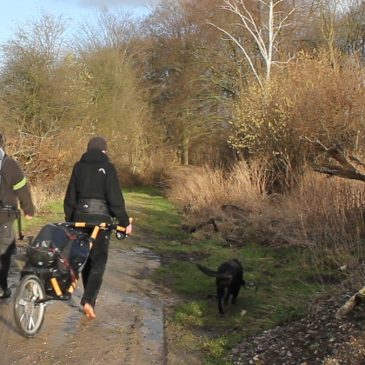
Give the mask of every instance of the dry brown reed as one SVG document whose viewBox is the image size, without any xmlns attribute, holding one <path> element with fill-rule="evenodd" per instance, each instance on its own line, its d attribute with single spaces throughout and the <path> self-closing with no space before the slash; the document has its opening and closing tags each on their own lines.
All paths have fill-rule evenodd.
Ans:
<svg viewBox="0 0 365 365">
<path fill-rule="evenodd" d="M 167 194 L 170 199 L 177 204 L 185 214 L 187 219 L 190 224 L 194 224 L 202 222 L 213 217 L 219 221 L 220 231 L 223 236 L 229 236 L 246 235 L 243 229 L 246 225 L 246 220 L 251 213 L 259 210 L 267 196 L 264 192 L 265 180 L 263 172 L 265 164 L 255 163 L 250 166 L 244 162 L 239 162 L 229 172 L 220 168 L 207 166 L 199 167 L 187 167 L 177 168 L 170 172 L 169 187 Z"/>
<path fill-rule="evenodd" d="M 257 162 L 250 165 L 241 162 L 227 172 L 220 169 L 206 166 L 201 168 L 184 168 L 175 170 L 170 181 L 169 197 L 184 211 L 187 221 L 193 225 L 212 217 L 217 220 L 222 238 L 228 241 L 241 245 L 249 240 L 270 246 L 308 246 L 312 254 L 312 263 L 316 266 L 334 266 L 352 265 L 360 259 L 359 243 L 364 231 L 364 226 L 362 214 L 365 190 L 365 183 L 337 178 L 332 178 L 310 171 L 305 172 L 297 188 L 287 195 L 265 194 L 265 163 Z"/>
<path fill-rule="evenodd" d="M 36 214 L 45 213 L 47 212 L 47 206 L 51 203 L 64 198 L 67 186 L 67 181 L 61 177 L 57 177 L 52 183 L 44 184 L 38 183 L 40 184 L 33 184 L 30 186 L 33 200 L 36 210 Z"/>
<path fill-rule="evenodd" d="M 205 215 L 213 213 L 220 209 L 221 205 L 236 205 L 242 208 L 251 210 L 256 204 L 256 200 L 261 198 L 261 192 L 264 184 L 260 179 L 260 173 L 258 168 L 250 167 L 245 163 L 238 163 L 232 170 L 227 172 L 220 168 L 207 166 L 199 167 L 180 167 L 169 171 L 170 177 L 168 183 L 168 197 L 184 210 L 194 214 Z M 253 177 L 252 171 L 256 172 L 256 177 Z"/>
<path fill-rule="evenodd" d="M 307 172 L 304 177 L 297 191 L 290 196 L 287 201 L 292 207 L 290 210 L 296 212 L 296 216 L 302 227 L 302 234 L 310 244 L 309 246 L 312 252 L 312 260 L 316 265 L 324 267 L 331 266 L 335 267 L 356 265 L 361 258 L 361 240 L 364 234 L 364 224 L 363 215 L 365 192 L 365 186 L 363 182 L 331 177 L 312 172 Z"/>
</svg>

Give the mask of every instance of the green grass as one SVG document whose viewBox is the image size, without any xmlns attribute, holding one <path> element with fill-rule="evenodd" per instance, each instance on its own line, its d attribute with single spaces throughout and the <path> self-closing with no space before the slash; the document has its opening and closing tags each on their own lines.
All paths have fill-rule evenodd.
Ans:
<svg viewBox="0 0 365 365">
<path fill-rule="evenodd" d="M 323 289 L 320 285 L 306 280 L 313 273 L 303 265 L 303 249 L 275 249 L 264 247 L 251 243 L 241 248 L 232 248 L 221 245 L 221 240 L 199 240 L 181 230 L 181 219 L 176 208 L 155 189 L 149 188 L 123 189 L 128 212 L 134 219 L 134 236 L 144 238 L 137 241 L 160 254 L 162 263 L 159 269 L 153 274 L 152 279 L 170 289 L 174 295 L 182 299 L 170 316 L 169 321 L 179 334 L 175 344 L 189 351 L 193 349 L 205 353 L 205 365 L 229 365 L 225 358 L 230 348 L 237 342 L 257 333 L 300 317 L 304 314 L 311 298 Z M 230 258 L 237 258 L 242 262 L 245 269 L 245 278 L 249 288 L 242 288 L 236 305 L 227 307 L 224 319 L 218 316 L 215 295 L 215 280 L 205 275 L 196 268 L 197 262 L 214 269 L 222 262 Z M 63 221 L 62 201 L 56 201 L 49 204 L 46 208 L 51 214 L 34 218 L 33 220 L 24 222 L 24 231 L 34 226 L 39 226 L 50 221 Z"/>
<path fill-rule="evenodd" d="M 63 203 L 63 200 L 53 201 L 46 205 L 43 209 L 41 213 L 36 213 L 34 217 L 29 220 L 22 218 L 22 231 L 25 236 L 29 235 L 31 231 L 32 233 L 37 228 L 41 227 L 45 224 L 50 222 L 54 223 L 59 222 L 63 222 L 64 220 L 63 207 Z M 17 229 L 17 224 L 16 227 Z"/>
<path fill-rule="evenodd" d="M 138 229 L 146 232 L 154 238 L 154 241 L 157 238 L 165 240 L 178 240 L 184 238 L 184 234 L 179 230 L 180 222 L 180 217 L 178 216 L 176 208 L 169 201 L 159 194 L 157 189 L 151 188 L 137 188 L 133 189 L 125 189 L 124 194 L 126 202 L 126 207 L 129 213 L 134 219 L 134 223 Z M 131 202 L 133 209 L 128 206 L 128 202 Z"/>
<path fill-rule="evenodd" d="M 186 299 L 186 304 L 179 306 L 176 310 L 175 320 L 184 319 L 183 323 L 193 332 L 197 327 L 208 329 L 214 333 L 222 335 L 212 339 L 202 339 L 201 345 L 210 360 L 216 359 L 219 364 L 223 359 L 227 352 L 235 342 L 275 326 L 300 317 L 305 313 L 310 298 L 322 288 L 318 285 L 309 285 L 304 281 L 305 273 L 301 268 L 300 255 L 294 255 L 292 251 L 282 252 L 279 257 L 274 250 L 264 249 L 252 244 L 240 250 L 235 250 L 222 248 L 216 249 L 212 241 L 211 256 L 199 262 L 211 268 L 216 268 L 218 264 L 229 258 L 236 257 L 240 259 L 246 269 L 245 278 L 248 284 L 252 283 L 256 284 L 242 289 L 236 305 L 227 307 L 225 318 L 217 316 L 217 305 L 215 296 L 215 281 L 197 270 L 192 262 L 173 261 L 166 267 L 162 267 L 160 271 L 160 280 Z M 221 347 L 220 351 L 211 349 L 214 344 Z M 290 258 L 289 262 L 281 263 L 281 259 Z M 191 311 L 191 305 L 199 310 Z"/>
<path fill-rule="evenodd" d="M 309 300 L 323 289 L 321 285 L 309 282 L 305 279 L 313 273 L 303 265 L 303 249 L 275 249 L 264 247 L 251 243 L 240 249 L 222 247 L 219 237 L 215 240 L 198 240 L 181 230 L 181 219 L 175 207 L 155 190 L 142 189 L 125 192 L 127 201 L 134 202 L 137 229 L 142 229 L 150 235 L 152 241 L 146 244 L 161 255 L 163 265 L 154 274 L 153 279 L 166 286 L 183 300 L 175 309 L 171 321 L 180 334 L 177 345 L 187 348 L 198 348 L 206 354 L 205 364 L 228 364 L 225 359 L 230 348 L 237 342 L 262 331 L 301 317 L 307 311 Z M 201 273 L 196 267 L 197 262 L 214 269 L 221 263 L 229 258 L 237 258 L 243 263 L 245 270 L 245 279 L 248 284 L 248 288 L 242 288 L 236 305 L 227 307 L 225 318 L 218 316 L 215 295 L 215 280 Z"/>
</svg>

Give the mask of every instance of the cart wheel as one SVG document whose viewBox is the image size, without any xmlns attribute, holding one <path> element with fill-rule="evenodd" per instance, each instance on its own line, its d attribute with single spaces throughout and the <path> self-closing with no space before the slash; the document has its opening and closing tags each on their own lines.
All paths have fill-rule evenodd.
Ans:
<svg viewBox="0 0 365 365">
<path fill-rule="evenodd" d="M 45 290 L 39 278 L 34 275 L 27 275 L 22 278 L 16 291 L 14 305 L 14 315 L 16 324 L 22 335 L 26 337 L 33 337 L 38 333 L 43 323 L 45 314 L 45 303 L 36 303 L 45 297 Z"/>
</svg>

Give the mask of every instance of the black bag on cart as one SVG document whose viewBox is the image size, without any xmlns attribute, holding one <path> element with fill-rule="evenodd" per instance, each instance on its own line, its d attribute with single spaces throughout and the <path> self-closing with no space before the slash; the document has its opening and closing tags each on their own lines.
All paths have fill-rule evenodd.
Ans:
<svg viewBox="0 0 365 365">
<path fill-rule="evenodd" d="M 42 266 L 50 266 L 54 263 L 54 259 L 59 252 L 62 256 L 76 273 L 78 273 L 85 262 L 88 256 L 90 248 L 88 242 L 87 243 L 88 236 L 85 232 L 72 228 L 50 223 L 45 225 L 31 242 L 29 250 L 30 250 L 28 257 L 33 261 L 35 265 Z"/>
<path fill-rule="evenodd" d="M 74 283 L 87 259 L 90 250 L 87 233 L 70 227 L 66 227 L 61 224 L 54 224 L 50 223 L 45 225 L 38 234 L 32 241 L 27 249 L 27 260 L 22 272 L 22 276 L 31 273 L 37 274 L 45 284 L 45 288 L 47 292 L 53 291 L 48 279 L 52 277 L 56 278 L 63 294 L 67 293 L 72 283 Z"/>
</svg>

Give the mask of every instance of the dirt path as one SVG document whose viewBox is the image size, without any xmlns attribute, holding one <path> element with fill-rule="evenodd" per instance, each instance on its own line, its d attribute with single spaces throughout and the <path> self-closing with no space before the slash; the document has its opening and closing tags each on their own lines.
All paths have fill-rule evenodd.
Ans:
<svg viewBox="0 0 365 365">
<path fill-rule="evenodd" d="M 12 298 L 0 302 L 0 364 L 37 365 L 111 364 L 120 365 L 167 364 L 166 343 L 164 332 L 164 301 L 159 290 L 149 278 L 151 272 L 160 265 L 159 258 L 151 252 L 138 246 L 138 237 L 132 237 L 127 246 L 120 242 L 111 244 L 108 265 L 96 308 L 97 319 L 87 320 L 79 310 L 79 305 L 82 289 L 78 288 L 69 302 L 55 302 L 47 306 L 45 320 L 41 331 L 35 338 L 27 339 L 21 336 L 16 329 L 13 317 L 13 302 Z M 18 274 L 21 263 L 19 259 L 22 253 L 20 249 L 12 268 L 11 286 L 14 294 L 18 281 Z"/>
</svg>

